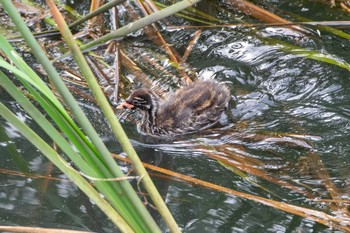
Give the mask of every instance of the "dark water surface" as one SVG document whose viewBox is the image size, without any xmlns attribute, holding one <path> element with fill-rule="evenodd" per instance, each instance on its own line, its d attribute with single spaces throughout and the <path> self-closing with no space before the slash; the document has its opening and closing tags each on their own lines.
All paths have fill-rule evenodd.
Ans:
<svg viewBox="0 0 350 233">
<path fill-rule="evenodd" d="M 142 160 L 167 169 L 238 191 L 317 210 L 333 213 L 327 202 L 312 202 L 306 195 L 253 174 L 248 170 L 239 171 L 243 165 L 251 166 L 279 180 L 291 183 L 320 199 L 332 199 L 323 181 L 316 173 L 322 173 L 318 169 L 323 166 L 329 174 L 330 180 L 337 188 L 339 197 L 348 201 L 350 188 L 350 146 L 349 142 L 350 118 L 350 71 L 343 68 L 284 50 L 276 41 L 293 44 L 302 48 L 327 54 L 339 61 L 350 62 L 350 44 L 348 40 L 314 27 L 309 27 L 311 35 L 304 35 L 285 28 L 277 27 L 258 28 L 254 29 L 238 27 L 234 29 L 216 28 L 203 31 L 187 62 L 202 78 L 211 78 L 227 84 L 232 94 L 232 101 L 226 120 L 228 126 L 168 142 L 160 143 L 140 137 L 134 124 L 130 123 L 131 117 L 138 117 L 134 114 L 120 114 L 124 126 Z M 0 225 L 35 226 L 87 230 L 99 232 L 116 232 L 114 226 L 95 206 L 8 123 L 0 118 L 0 153 L 2 157 L 0 181 Z M 153 177 L 176 220 L 184 232 L 331 232 L 335 230 L 310 220 L 246 199 L 188 183 Z M 298 1 L 261 1 L 264 7 L 293 21 L 300 21 L 282 11 L 287 11 L 314 20 L 349 20 L 350 16 L 338 9 L 331 9 L 327 3 Z M 116 153 L 121 153 L 119 144 L 113 137 L 99 112 L 86 109 L 110 150 Z M 180 52 L 184 52 L 194 29 L 161 31 L 169 43 Z M 235 24 L 234 17 L 257 22 L 234 10 L 227 10 L 226 5 L 221 8 L 208 9 L 206 3 L 199 8 L 206 9 L 214 16 Z M 35 127 L 35 122 L 21 110 L 19 106 L 1 90 L 0 95 L 1 102 L 6 104 L 28 125 Z M 44 175 L 49 174 L 61 180 L 40 179 L 12 175 L 4 169 Z M 237 169 L 226 165 L 214 158 L 215 153 L 237 165 Z M 171 79 L 159 81 L 166 88 L 177 86 Z M 182 19 L 173 17 L 168 19 L 171 25 L 184 24 Z M 154 48 L 143 38 L 138 44 L 146 48 Z M 130 37 L 127 46 L 136 43 Z M 316 168 L 311 161 L 318 161 Z M 126 172 L 129 167 L 123 164 Z M 165 231 L 165 225 L 160 223 Z"/>
</svg>

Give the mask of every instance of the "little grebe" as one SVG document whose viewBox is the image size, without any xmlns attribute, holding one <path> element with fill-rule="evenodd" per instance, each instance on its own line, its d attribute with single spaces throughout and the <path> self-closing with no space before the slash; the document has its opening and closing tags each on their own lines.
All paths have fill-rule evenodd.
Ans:
<svg viewBox="0 0 350 233">
<path fill-rule="evenodd" d="M 158 95 L 151 90 L 146 88 L 142 88 L 135 91 L 122 103 L 116 109 L 138 109 L 142 112 L 143 116 L 141 123 L 137 126 L 142 133 L 159 136 L 172 136 L 190 133 L 206 129 L 216 124 L 219 120 L 221 115 L 227 108 L 230 97 L 230 93 L 227 87 L 222 84 L 209 81 L 197 81 L 176 91 L 176 92 L 168 95 L 165 99 L 161 99 Z"/>
</svg>

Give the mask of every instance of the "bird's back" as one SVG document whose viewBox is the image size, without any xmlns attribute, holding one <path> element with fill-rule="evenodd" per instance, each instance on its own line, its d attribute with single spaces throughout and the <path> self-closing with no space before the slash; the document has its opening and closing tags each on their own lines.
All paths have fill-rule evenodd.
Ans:
<svg viewBox="0 0 350 233">
<path fill-rule="evenodd" d="M 227 87 L 221 84 L 209 81 L 198 81 L 183 88 L 170 95 L 164 100 L 159 108 L 157 123 L 160 129 L 165 129 L 174 134 L 188 133 L 206 128 L 208 128 L 218 122 L 223 111 L 227 108 L 230 97 L 230 93 Z"/>
</svg>

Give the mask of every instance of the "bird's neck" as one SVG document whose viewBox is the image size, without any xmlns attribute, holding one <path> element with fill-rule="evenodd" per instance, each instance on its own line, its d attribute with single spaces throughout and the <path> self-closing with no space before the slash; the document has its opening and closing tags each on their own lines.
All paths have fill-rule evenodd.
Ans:
<svg viewBox="0 0 350 233">
<path fill-rule="evenodd" d="M 159 96 L 153 93 L 152 94 L 152 99 L 151 97 L 152 102 L 149 109 L 145 111 L 144 110 L 141 128 L 141 130 L 147 133 L 151 133 L 154 134 L 156 130 L 157 120 L 159 109 L 160 100 Z"/>
</svg>

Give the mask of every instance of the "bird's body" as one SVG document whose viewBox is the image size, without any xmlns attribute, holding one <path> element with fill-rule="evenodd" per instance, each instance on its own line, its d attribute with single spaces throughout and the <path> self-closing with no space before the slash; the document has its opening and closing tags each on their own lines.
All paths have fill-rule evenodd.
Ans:
<svg viewBox="0 0 350 233">
<path fill-rule="evenodd" d="M 196 132 L 210 127 L 218 122 L 221 115 L 227 107 L 230 97 L 230 93 L 226 86 L 210 81 L 198 81 L 176 91 L 175 93 L 169 94 L 163 99 L 162 99 L 150 89 L 142 88 L 133 92 L 125 102 L 118 106 L 118 108 L 138 109 L 142 112 L 143 116 L 142 120 L 139 126 L 140 131 L 144 133 L 159 136 L 165 135 L 172 136 Z"/>
</svg>

